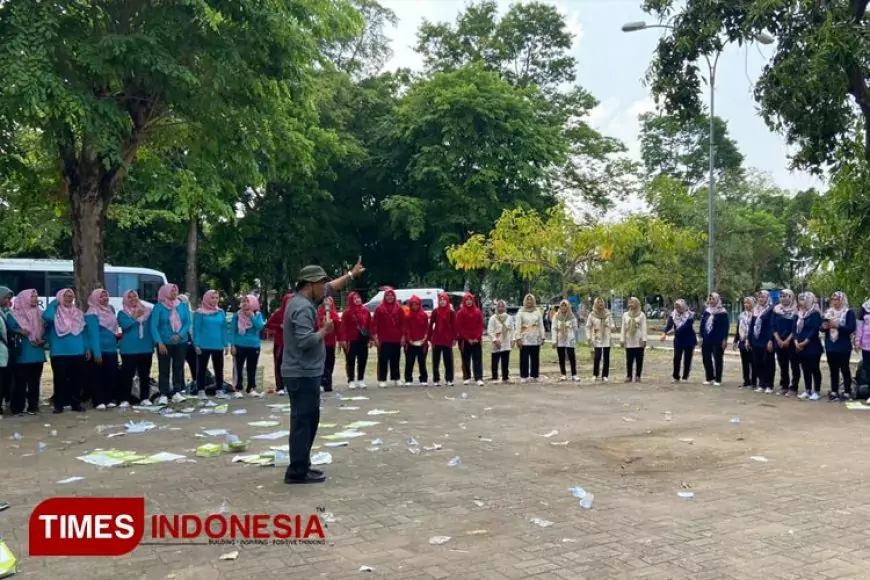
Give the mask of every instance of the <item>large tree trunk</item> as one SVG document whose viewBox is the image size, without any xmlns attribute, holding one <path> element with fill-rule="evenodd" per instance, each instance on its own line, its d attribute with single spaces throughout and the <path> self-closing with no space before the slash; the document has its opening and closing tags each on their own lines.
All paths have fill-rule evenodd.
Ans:
<svg viewBox="0 0 870 580">
<path fill-rule="evenodd" d="M 198 222 L 197 217 L 192 216 L 189 221 L 186 254 L 185 285 L 185 291 L 189 293 L 191 306 L 194 309 L 198 304 L 198 293 L 197 258 L 198 236 Z"/>
<path fill-rule="evenodd" d="M 104 287 L 104 264 L 105 258 L 104 231 L 108 202 L 102 194 L 99 183 L 82 182 L 69 189 L 73 228 L 72 242 L 74 269 L 74 282 L 79 306 L 84 308 L 93 289 Z"/>
</svg>

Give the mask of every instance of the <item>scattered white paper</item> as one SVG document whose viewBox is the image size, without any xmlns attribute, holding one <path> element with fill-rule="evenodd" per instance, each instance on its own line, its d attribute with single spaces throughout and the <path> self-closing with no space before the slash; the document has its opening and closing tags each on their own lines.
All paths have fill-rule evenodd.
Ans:
<svg viewBox="0 0 870 580">
<path fill-rule="evenodd" d="M 367 415 L 373 416 L 382 415 L 388 415 L 399 414 L 400 411 L 396 410 L 373 409 L 369 411 L 368 410 Z"/>
<path fill-rule="evenodd" d="M 383 443 L 383 441 L 379 438 L 377 438 L 371 441 L 372 446 L 373 445 L 382 445 Z"/>
<path fill-rule="evenodd" d="M 248 425 L 252 427 L 266 428 L 267 427 L 276 427 L 281 425 L 281 421 L 255 421 L 253 422 L 248 422 Z"/>
<path fill-rule="evenodd" d="M 371 567 L 366 565 L 361 565 L 358 571 L 359 572 L 373 572 L 374 568 Z"/>
<path fill-rule="evenodd" d="M 156 427 L 155 423 L 149 422 L 143 422 L 129 422 L 125 425 L 127 433 L 144 433 Z"/>
<path fill-rule="evenodd" d="M 429 538 L 429 545 L 442 545 L 448 542 L 452 538 L 449 536 L 434 536 Z"/>
<path fill-rule="evenodd" d="M 191 415 L 187 413 L 173 412 L 174 413 L 169 413 L 161 414 L 162 417 L 171 419 L 186 418 L 190 418 Z"/>
<path fill-rule="evenodd" d="M 354 429 L 350 429 L 335 433 L 334 435 L 338 437 L 345 438 L 354 438 L 364 436 L 366 435 L 366 433 L 358 431 Z"/>
<path fill-rule="evenodd" d="M 180 413 L 190 414 L 195 412 L 195 407 L 188 407 L 179 410 Z"/>
<path fill-rule="evenodd" d="M 426 451 L 436 451 L 442 449 L 442 445 L 438 443 L 434 443 L 434 444 L 428 446 L 424 446 L 423 449 Z"/>
<path fill-rule="evenodd" d="M 231 412 L 235 415 L 240 415 L 247 414 L 247 409 L 237 409 Z"/>
<path fill-rule="evenodd" d="M 224 429 L 210 429 L 206 430 L 202 430 L 204 434 L 212 437 L 225 436 L 228 434 L 228 430 Z"/>
<path fill-rule="evenodd" d="M 636 419 L 631 417 L 627 417 L 623 416 L 622 419 L 623 421 L 628 422 L 636 422 Z"/>
<path fill-rule="evenodd" d="M 369 398 L 364 396 L 360 396 L 344 397 L 340 395 L 337 397 L 335 397 L 339 400 L 346 401 L 362 401 L 369 400 Z"/>
<path fill-rule="evenodd" d="M 323 465 L 332 464 L 333 459 L 331 454 L 328 452 L 318 452 L 310 457 L 310 461 L 312 465 Z"/>
<path fill-rule="evenodd" d="M 551 442 L 550 444 L 554 446 L 565 446 L 569 444 L 571 442 L 566 440 L 567 441 L 557 442 Z"/>
<path fill-rule="evenodd" d="M 350 429 L 355 430 L 363 428 L 367 428 L 379 425 L 381 423 L 377 421 L 356 421 L 345 426 L 346 429 Z"/>
<path fill-rule="evenodd" d="M 65 484 L 72 483 L 86 479 L 84 477 L 76 476 L 72 476 L 61 480 L 57 481 L 58 484 Z"/>
<path fill-rule="evenodd" d="M 688 491 L 681 491 L 677 492 L 677 494 L 680 498 L 687 499 L 695 498 L 693 497 L 695 496 L 694 492 Z"/>
<path fill-rule="evenodd" d="M 237 559 L 239 555 L 239 551 L 235 551 L 223 554 L 219 557 L 219 560 L 235 560 Z"/>
<path fill-rule="evenodd" d="M 549 527 L 553 525 L 553 522 L 540 518 L 536 517 L 535 518 L 531 518 L 531 523 L 533 523 L 540 527 L 544 528 Z"/>
<path fill-rule="evenodd" d="M 769 461 L 766 457 L 760 456 L 751 456 L 750 459 L 757 462 L 767 462 Z"/>
<path fill-rule="evenodd" d="M 324 447 L 333 448 L 345 447 L 349 445 L 349 441 L 341 441 L 337 442 L 328 442 L 324 443 Z"/>
<path fill-rule="evenodd" d="M 553 430 L 548 433 L 541 436 L 547 438 L 550 438 L 559 434 L 559 431 L 557 430 Z"/>
<path fill-rule="evenodd" d="M 284 431 L 278 431 L 270 433 L 257 435 L 251 437 L 251 439 L 258 440 L 275 440 L 287 437 L 289 438 L 290 432 L 286 430 Z"/>
<path fill-rule="evenodd" d="M 343 405 L 338 407 L 339 410 L 350 411 L 355 411 L 360 409 L 360 407 L 354 406 L 345 406 Z"/>
</svg>

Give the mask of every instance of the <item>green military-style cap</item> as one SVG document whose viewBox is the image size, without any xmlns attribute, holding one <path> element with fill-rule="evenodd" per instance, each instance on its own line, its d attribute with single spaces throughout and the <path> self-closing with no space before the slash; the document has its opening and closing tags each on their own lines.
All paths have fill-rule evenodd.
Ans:
<svg viewBox="0 0 870 580">
<path fill-rule="evenodd" d="M 315 265 L 309 265 L 301 269 L 297 277 L 297 282 L 304 282 L 315 283 L 327 280 L 329 277 L 322 267 Z"/>
</svg>

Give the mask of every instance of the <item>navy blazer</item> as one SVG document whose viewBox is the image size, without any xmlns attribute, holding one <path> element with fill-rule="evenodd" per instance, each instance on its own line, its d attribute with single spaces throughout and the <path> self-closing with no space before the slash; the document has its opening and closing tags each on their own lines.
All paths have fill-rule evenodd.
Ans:
<svg viewBox="0 0 870 580">
<path fill-rule="evenodd" d="M 760 316 L 761 327 L 759 335 L 756 337 L 755 327 L 758 317 L 753 316 L 750 326 L 750 330 L 749 341 L 752 348 L 755 349 L 766 348 L 768 344 L 773 341 L 773 307 Z"/>
<path fill-rule="evenodd" d="M 678 329 L 676 329 L 675 324 L 672 317 L 669 316 L 668 322 L 665 329 L 665 333 L 668 333 L 671 329 L 675 330 L 674 335 L 674 348 L 694 348 L 697 344 L 697 337 L 693 328 L 694 322 L 693 318 L 689 320 Z"/>
<path fill-rule="evenodd" d="M 801 350 L 796 351 L 798 356 L 814 356 L 822 354 L 822 348 L 820 334 L 822 319 L 819 312 L 814 311 L 805 318 L 802 329 L 798 332 L 797 327 L 798 316 L 793 317 L 793 330 L 795 338 L 795 342 L 802 342 L 809 340 L 808 344 Z"/>
<path fill-rule="evenodd" d="M 844 324 L 838 328 L 838 340 L 835 342 L 830 339 L 830 330 L 825 330 L 825 347 L 828 352 L 846 352 L 852 350 L 852 341 L 851 337 L 854 333 L 857 327 L 857 323 L 856 316 L 850 308 L 846 313 Z"/>
<path fill-rule="evenodd" d="M 700 331 L 703 342 L 709 342 L 713 344 L 725 342 L 728 338 L 728 333 L 730 325 L 730 315 L 726 312 L 719 313 L 714 315 L 712 327 L 708 335 L 707 330 L 707 319 L 711 316 L 706 310 L 702 315 L 700 326 Z"/>
</svg>

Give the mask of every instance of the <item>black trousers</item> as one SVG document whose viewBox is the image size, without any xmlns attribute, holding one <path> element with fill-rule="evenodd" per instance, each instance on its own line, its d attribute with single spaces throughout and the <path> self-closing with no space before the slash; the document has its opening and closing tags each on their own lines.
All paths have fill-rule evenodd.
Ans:
<svg viewBox="0 0 870 580">
<path fill-rule="evenodd" d="M 281 368 L 283 360 L 283 345 L 275 345 L 273 349 L 273 369 L 275 381 L 276 392 L 286 390 L 281 372 Z"/>
<path fill-rule="evenodd" d="M 610 355 L 611 347 L 595 347 L 593 355 L 593 376 L 596 378 L 600 377 L 605 378 L 609 378 L 610 362 Z"/>
<path fill-rule="evenodd" d="M 321 385 L 326 392 L 331 392 L 333 389 L 333 376 L 336 358 L 336 345 L 325 347 L 326 355 L 323 374 L 321 378 Z"/>
<path fill-rule="evenodd" d="M 11 366 L 12 362 L 11 359 L 6 367 L 0 367 L 0 410 L 2 410 L 4 402 L 11 407 L 13 388 L 13 383 L 15 378 Z"/>
<path fill-rule="evenodd" d="M 59 411 L 68 405 L 75 409 L 81 409 L 80 393 L 81 387 L 87 368 L 86 362 L 83 355 L 71 355 L 65 356 L 60 355 L 49 357 L 53 376 L 54 387 L 53 400 L 54 409 Z"/>
<path fill-rule="evenodd" d="M 436 346 L 433 346 L 433 378 L 436 383 L 441 383 L 440 369 L 442 358 L 444 363 L 445 377 L 445 382 L 452 383 L 454 380 L 454 367 L 453 348 L 449 346 Z"/>
<path fill-rule="evenodd" d="M 14 380 L 11 387 L 10 411 L 14 414 L 19 414 L 25 412 L 25 403 L 27 413 L 34 413 L 38 412 L 41 379 L 45 363 L 38 362 L 36 363 L 17 363 L 13 367 Z"/>
<path fill-rule="evenodd" d="M 165 345 L 167 353 L 165 355 L 158 352 L 158 388 L 161 395 L 165 396 L 169 396 L 183 391 L 185 387 L 184 380 L 184 367 L 186 358 L 187 346 L 186 342 L 177 344 L 169 344 Z M 170 390 L 170 371 L 172 381 Z"/>
<path fill-rule="evenodd" d="M 348 382 L 351 383 L 355 381 L 364 381 L 369 352 L 369 339 L 359 339 L 349 343 L 346 361 L 346 370 Z"/>
<path fill-rule="evenodd" d="M 642 378 L 645 349 L 642 347 L 625 348 L 626 356 L 626 378 Z"/>
<path fill-rule="evenodd" d="M 757 380 L 760 387 L 767 388 L 772 388 L 774 377 L 775 362 L 773 353 L 768 352 L 767 348 L 762 347 L 752 349 L 753 363 Z"/>
<path fill-rule="evenodd" d="M 185 353 L 185 360 L 191 376 L 191 381 L 196 381 L 197 377 L 197 361 L 198 355 L 196 354 L 196 350 L 192 343 L 188 341 L 187 346 Z M 277 375 L 280 376 L 280 373 Z"/>
<path fill-rule="evenodd" d="M 801 367 L 801 371 L 803 376 L 805 389 L 808 392 L 814 392 L 819 393 L 821 389 L 822 374 L 820 369 L 821 353 L 812 355 L 803 355 L 799 354 L 795 357 L 798 361 Z"/>
<path fill-rule="evenodd" d="M 260 348 L 236 346 L 235 365 L 236 382 L 235 389 L 240 391 L 242 388 L 243 374 L 246 369 L 247 387 L 246 392 L 250 393 L 257 388 L 256 380 L 257 368 L 260 355 Z M 334 348 L 333 350 L 333 364 L 334 362 Z"/>
<path fill-rule="evenodd" d="M 852 380 L 850 365 L 850 361 L 851 351 L 839 352 L 835 352 L 827 351 L 827 360 L 829 367 L 830 375 L 831 391 L 835 393 L 839 392 L 840 382 L 840 376 L 842 375 L 844 393 L 851 394 Z"/>
<path fill-rule="evenodd" d="M 673 363 L 673 371 L 672 378 L 675 380 L 688 380 L 690 375 L 694 350 L 694 346 L 686 347 L 680 347 L 674 346 Z"/>
<path fill-rule="evenodd" d="M 406 350 L 405 355 L 405 370 L 404 374 L 405 382 L 409 384 L 413 382 L 413 375 L 414 365 L 417 364 L 419 371 L 419 380 L 421 384 L 428 383 L 427 358 L 428 350 L 422 346 L 409 345 Z"/>
<path fill-rule="evenodd" d="M 310 453 L 319 426 L 320 414 L 320 384 L 323 376 L 302 378 L 296 377 L 283 377 L 291 406 L 289 447 L 290 451 L 290 464 L 286 471 L 286 478 L 301 478 L 306 476 L 310 467 Z"/>
<path fill-rule="evenodd" d="M 93 357 L 89 363 L 89 374 L 91 378 L 92 392 L 91 400 L 94 407 L 111 403 L 116 402 L 118 394 L 118 355 L 115 353 L 101 353 L 101 363 L 98 364 Z"/>
<path fill-rule="evenodd" d="M 400 367 L 401 347 L 400 343 L 381 343 L 378 352 L 378 382 L 385 382 L 387 379 L 387 373 L 389 369 L 389 376 L 391 381 L 398 381 L 400 378 Z"/>
<path fill-rule="evenodd" d="M 463 364 L 463 380 L 471 380 L 473 371 L 473 380 L 478 381 L 483 380 L 482 351 L 482 344 L 479 342 L 475 343 L 465 342 L 461 353 Z"/>
<path fill-rule="evenodd" d="M 800 380 L 801 367 L 797 357 L 796 350 L 792 347 L 788 348 L 780 349 L 776 350 L 776 360 L 779 367 L 780 377 L 779 384 L 780 388 L 784 390 L 789 389 L 797 392 Z"/>
<path fill-rule="evenodd" d="M 462 355 L 463 350 L 464 352 L 465 342 L 463 341 L 458 341 L 457 344 L 459 350 L 460 356 L 460 362 L 461 372 L 464 377 L 470 374 L 470 370 L 468 365 L 466 361 Z"/>
<path fill-rule="evenodd" d="M 205 391 L 206 387 L 205 381 L 206 381 L 207 370 L 209 359 L 211 359 L 214 373 L 216 390 L 220 391 L 224 390 L 224 351 L 215 349 L 201 349 L 201 353 L 198 357 L 196 388 L 196 392 Z"/>
<path fill-rule="evenodd" d="M 509 372 L 510 350 L 504 350 L 506 351 L 494 352 L 491 355 L 491 360 L 492 380 L 495 381 L 499 379 L 499 367 L 501 370 L 501 379 L 505 381 L 509 380 Z"/>
<path fill-rule="evenodd" d="M 709 382 L 714 382 L 721 383 L 723 376 L 724 348 L 721 342 L 710 343 L 709 341 L 705 341 L 702 345 L 702 361 L 705 371 L 705 380 Z"/>
<path fill-rule="evenodd" d="M 557 353 L 560 371 L 562 376 L 566 376 L 567 374 L 566 362 L 570 364 L 571 375 L 572 377 L 577 376 L 576 349 L 573 347 L 557 347 Z"/>
<path fill-rule="evenodd" d="M 532 378 L 535 379 L 539 378 L 540 356 L 540 345 L 531 346 L 527 345 L 523 345 L 520 349 L 520 375 L 522 379 Z"/>
<path fill-rule="evenodd" d="M 745 349 L 739 349 L 741 361 L 743 381 L 743 386 L 749 386 L 756 387 L 758 381 L 753 362 L 752 351 Z"/>
<path fill-rule="evenodd" d="M 150 398 L 150 381 L 153 356 L 153 351 L 148 353 L 126 354 L 121 355 L 122 360 L 121 365 L 118 396 L 119 402 L 129 402 L 131 397 L 134 376 L 138 375 L 139 381 L 139 396 L 140 402 Z"/>
</svg>

